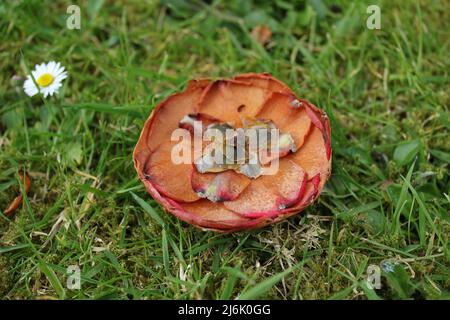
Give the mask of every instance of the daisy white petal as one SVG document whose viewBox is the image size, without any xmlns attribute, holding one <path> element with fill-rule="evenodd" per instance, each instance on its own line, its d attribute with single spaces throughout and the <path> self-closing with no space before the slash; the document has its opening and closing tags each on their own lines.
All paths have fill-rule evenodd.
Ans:
<svg viewBox="0 0 450 320">
<path fill-rule="evenodd" d="M 60 74 L 57 76 L 56 75 L 55 82 L 57 81 L 61 81 L 66 78 L 67 78 L 67 72 L 64 72 Z"/>
<path fill-rule="evenodd" d="M 34 83 L 30 77 L 28 77 L 26 81 L 24 83 L 24 90 L 27 95 L 32 96 L 33 96 L 39 92 L 38 88 L 36 87 Z"/>
<path fill-rule="evenodd" d="M 46 71 L 46 67 L 45 63 L 41 63 L 43 64 L 38 65 L 36 69 L 35 68 L 36 72 L 36 73 L 41 74 L 45 72 Z"/>
<path fill-rule="evenodd" d="M 42 68 L 42 65 L 38 64 L 36 64 L 34 70 L 34 72 L 40 72 Z"/>
<path fill-rule="evenodd" d="M 42 73 L 41 71 L 35 70 L 36 71 L 32 71 L 31 73 L 34 79 L 37 79 Z"/>
<path fill-rule="evenodd" d="M 54 71 L 56 74 L 61 67 L 61 65 L 58 61 L 56 64 L 55 62 Z"/>
<path fill-rule="evenodd" d="M 45 99 L 49 94 L 50 92 L 48 88 L 48 87 L 41 89 L 41 91 L 44 96 Z"/>
<path fill-rule="evenodd" d="M 58 68 L 55 72 L 56 75 L 59 75 L 66 72 L 64 67 L 59 67 L 61 68 Z"/>
<path fill-rule="evenodd" d="M 59 63 L 54 62 L 56 61 L 51 61 L 48 66 L 47 68 L 48 72 L 53 73 L 51 74 L 55 74 L 57 70 Z"/>
<path fill-rule="evenodd" d="M 61 83 L 56 83 L 46 88 L 50 95 L 53 95 L 53 93 L 57 92 L 60 87 L 61 87 Z"/>
</svg>

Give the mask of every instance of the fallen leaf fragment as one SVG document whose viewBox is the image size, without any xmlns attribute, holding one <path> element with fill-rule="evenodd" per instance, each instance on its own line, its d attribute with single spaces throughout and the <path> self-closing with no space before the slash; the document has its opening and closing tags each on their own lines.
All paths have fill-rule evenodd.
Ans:
<svg viewBox="0 0 450 320">
<path fill-rule="evenodd" d="M 265 45 L 271 40 L 272 36 L 272 32 L 268 26 L 264 25 L 258 25 L 253 28 L 251 32 L 251 36 L 258 42 L 262 45 Z"/>
<path fill-rule="evenodd" d="M 23 195 L 21 192 L 10 204 L 4 211 L 3 213 L 7 216 L 11 216 L 18 208 L 22 202 L 23 200 Z M 24 185 L 24 190 L 25 194 L 27 194 L 31 186 L 31 180 L 29 176 L 26 172 L 22 172 L 19 176 L 22 184 Z"/>
</svg>

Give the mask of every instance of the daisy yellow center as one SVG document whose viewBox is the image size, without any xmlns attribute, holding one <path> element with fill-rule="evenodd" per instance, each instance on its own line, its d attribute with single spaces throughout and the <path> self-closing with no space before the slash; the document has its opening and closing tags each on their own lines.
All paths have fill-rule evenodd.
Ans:
<svg viewBox="0 0 450 320">
<path fill-rule="evenodd" d="M 48 73 L 44 73 L 46 74 L 43 74 L 36 80 L 40 87 L 46 87 L 50 85 L 54 81 L 54 77 L 50 74 Z"/>
</svg>

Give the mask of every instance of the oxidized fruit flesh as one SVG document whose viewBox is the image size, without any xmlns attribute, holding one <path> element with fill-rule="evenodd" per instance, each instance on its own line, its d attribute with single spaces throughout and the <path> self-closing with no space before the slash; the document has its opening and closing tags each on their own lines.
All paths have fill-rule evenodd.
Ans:
<svg viewBox="0 0 450 320">
<path fill-rule="evenodd" d="M 330 122 L 324 111 L 304 99 L 297 98 L 288 86 L 267 73 L 257 74 L 242 74 L 231 79 L 211 81 L 206 79 L 190 81 L 185 91 L 170 96 L 157 105 L 146 122 L 134 151 L 133 157 L 136 170 L 148 193 L 167 211 L 184 221 L 201 228 L 222 232 L 231 232 L 262 227 L 281 220 L 300 212 L 316 200 L 331 172 L 331 135 Z"/>
</svg>

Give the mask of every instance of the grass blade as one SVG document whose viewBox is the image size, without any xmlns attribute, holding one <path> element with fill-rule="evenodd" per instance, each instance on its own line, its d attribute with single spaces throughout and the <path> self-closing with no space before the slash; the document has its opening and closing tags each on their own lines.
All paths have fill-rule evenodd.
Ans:
<svg viewBox="0 0 450 320">
<path fill-rule="evenodd" d="M 132 192 L 130 192 L 135 201 L 144 209 L 144 211 L 148 213 L 157 223 L 163 227 L 165 226 L 165 224 L 161 217 L 158 214 L 150 205 L 141 198 Z"/>
<path fill-rule="evenodd" d="M 166 274 L 169 278 L 171 275 L 170 271 L 169 256 L 168 244 L 167 233 L 165 229 L 163 229 L 162 232 L 162 244 L 163 258 L 163 262 L 166 273 Z"/>
<path fill-rule="evenodd" d="M 60 300 L 65 298 L 65 292 L 64 288 L 55 273 L 45 262 L 41 261 L 37 264 L 41 272 L 45 274 L 46 277 L 58 295 Z"/>
<path fill-rule="evenodd" d="M 245 300 L 254 299 L 259 297 L 265 293 L 281 280 L 287 275 L 293 271 L 298 265 L 291 267 L 286 270 L 267 279 L 259 283 L 250 289 L 239 295 L 238 299 L 241 300 Z"/>
</svg>

